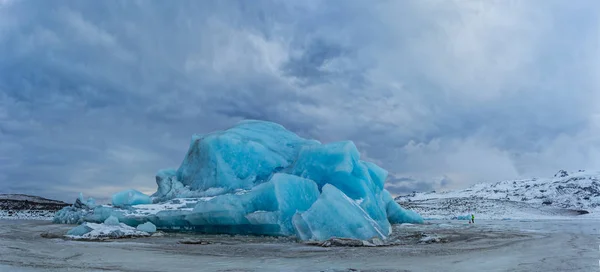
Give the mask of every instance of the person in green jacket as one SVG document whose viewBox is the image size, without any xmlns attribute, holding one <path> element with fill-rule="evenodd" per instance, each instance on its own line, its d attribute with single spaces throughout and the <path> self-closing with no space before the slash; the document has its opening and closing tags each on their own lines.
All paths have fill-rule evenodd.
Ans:
<svg viewBox="0 0 600 272">
<path fill-rule="evenodd" d="M 472 214 L 471 217 L 471 221 L 474 225 L 474 214 Z"/>
</svg>

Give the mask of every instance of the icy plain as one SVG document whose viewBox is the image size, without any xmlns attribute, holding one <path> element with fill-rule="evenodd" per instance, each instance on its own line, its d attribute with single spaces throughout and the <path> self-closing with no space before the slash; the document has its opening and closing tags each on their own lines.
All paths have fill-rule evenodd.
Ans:
<svg viewBox="0 0 600 272">
<path fill-rule="evenodd" d="M 321 247 L 304 244 L 285 237 L 266 237 L 235 235 L 204 235 L 180 233 L 167 233 L 162 236 L 99 242 L 84 242 L 65 239 L 62 235 L 73 226 L 41 221 L 0 220 L 0 271 L 93 271 L 125 271 L 129 272 L 152 271 L 450 271 L 598 271 L 598 233 L 600 225 L 599 220 L 572 219 L 568 220 L 480 220 L 473 226 L 464 221 L 450 220 L 428 221 L 424 224 L 417 225 L 409 224 L 395 225 L 391 239 L 396 245 L 377 247 Z M 184 243 L 184 241 L 196 241 L 196 243 Z"/>
</svg>

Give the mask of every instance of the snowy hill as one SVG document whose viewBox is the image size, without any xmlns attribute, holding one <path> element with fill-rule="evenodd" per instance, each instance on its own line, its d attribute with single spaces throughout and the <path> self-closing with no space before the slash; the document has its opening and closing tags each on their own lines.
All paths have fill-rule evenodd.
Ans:
<svg viewBox="0 0 600 272">
<path fill-rule="evenodd" d="M 454 218 L 473 213 L 477 213 L 479 218 L 499 219 L 506 218 L 540 218 L 570 216 L 592 213 L 600 213 L 600 173 L 589 173 L 581 171 L 575 173 L 571 173 L 561 170 L 553 178 L 539 178 L 503 181 L 495 183 L 480 183 L 463 190 L 440 192 L 413 193 L 405 196 L 399 196 L 395 200 L 408 209 L 413 209 L 428 218 Z"/>
<path fill-rule="evenodd" d="M 19 194 L 0 194 L 0 219 L 36 219 L 51 220 L 56 212 L 66 206 L 71 205 L 61 201 L 53 200 L 35 196 Z"/>
</svg>

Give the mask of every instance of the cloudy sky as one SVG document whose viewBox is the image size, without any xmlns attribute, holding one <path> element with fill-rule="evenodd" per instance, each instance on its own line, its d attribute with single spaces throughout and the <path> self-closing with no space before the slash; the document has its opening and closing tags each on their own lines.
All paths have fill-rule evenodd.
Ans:
<svg viewBox="0 0 600 272">
<path fill-rule="evenodd" d="M 0 0 L 0 193 L 29 193 L 71 201 L 79 192 L 101 198 L 122 189 L 135 188 L 150 193 L 156 189 L 154 175 L 160 168 L 177 167 L 182 161 L 192 134 L 224 129 L 245 118 L 275 121 L 304 137 L 315 138 L 323 142 L 353 139 L 364 157 L 391 171 L 387 187 L 396 194 L 418 190 L 460 189 L 475 183 L 534 176 L 550 176 L 559 170 L 600 170 L 600 89 L 600 2 L 592 0 L 570 1 L 559 0 L 503 1 L 410 0 L 236 1 L 59 1 Z"/>
</svg>

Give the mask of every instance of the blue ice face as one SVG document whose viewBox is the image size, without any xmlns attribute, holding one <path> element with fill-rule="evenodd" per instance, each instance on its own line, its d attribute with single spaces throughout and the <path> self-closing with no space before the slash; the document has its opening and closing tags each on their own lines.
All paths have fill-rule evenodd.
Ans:
<svg viewBox="0 0 600 272">
<path fill-rule="evenodd" d="M 392 196 L 387 190 L 383 190 L 382 194 L 386 209 L 387 217 L 390 223 L 395 224 L 408 223 L 423 224 L 423 218 L 417 213 L 413 211 L 402 208 L 398 203 L 394 201 Z"/>
<path fill-rule="evenodd" d="M 376 238 L 385 239 L 390 233 L 392 223 L 422 223 L 422 218 L 417 214 L 400 207 L 384 187 L 388 172 L 373 163 L 360 160 L 360 154 L 353 142 L 348 141 L 325 144 L 301 138 L 277 124 L 259 121 L 245 121 L 230 129 L 200 136 L 194 135 L 187 153 L 179 169 L 168 169 L 159 171 L 156 176 L 157 192 L 150 197 L 134 190 L 123 191 L 113 195 L 112 206 L 97 206 L 92 211 L 82 212 L 70 206 L 59 212 L 55 221 L 64 222 L 77 217 L 77 222 L 86 221 L 99 223 L 113 217 L 122 223 L 135 227 L 149 222 L 159 229 L 181 229 L 212 233 L 283 235 L 296 236 L 303 240 L 325 240 L 333 237 L 365 239 Z"/>
<path fill-rule="evenodd" d="M 212 188 L 226 188 L 231 190 L 240 189 L 250 189 L 255 185 L 267 181 L 273 173 L 287 167 L 294 162 L 301 147 L 319 143 L 317 142 L 303 139 L 291 132 L 286 130 L 280 125 L 268 122 L 252 121 L 245 121 L 230 129 L 213 133 L 206 135 L 193 137 L 191 145 L 183 162 L 177 172 L 177 178 L 183 185 L 188 186 L 193 190 L 203 191 Z"/>
<path fill-rule="evenodd" d="M 369 215 L 371 219 L 378 223 L 378 229 L 382 230 L 385 235 L 389 232 L 390 226 L 386 213 L 386 206 L 382 199 L 383 182 L 387 176 L 387 172 L 373 164 L 364 162 L 360 160 L 360 154 L 353 142 L 349 141 L 313 146 L 309 146 L 302 149 L 292 171 L 293 174 L 314 180 L 321 189 L 326 185 L 330 185 L 336 188 L 359 205 L 361 209 Z"/>
<path fill-rule="evenodd" d="M 319 198 L 308 211 L 295 214 L 293 222 L 299 236 L 303 240 L 325 240 L 333 237 L 344 238 L 352 238 L 365 240 L 373 238 L 385 239 L 390 232 L 389 225 L 386 230 L 368 214 L 357 202 L 346 195 L 331 184 L 327 184 L 322 187 L 322 192 Z"/>
<path fill-rule="evenodd" d="M 295 233 L 291 221 L 292 217 L 297 211 L 307 211 L 320 195 L 315 183 L 310 180 L 291 175 L 278 173 L 273 176 L 270 181 L 254 187 L 251 191 L 243 193 L 222 195 L 205 202 L 198 202 L 192 213 L 185 217 L 192 225 L 213 226 L 247 226 L 247 233 L 279 235 L 290 235 Z"/>
</svg>

